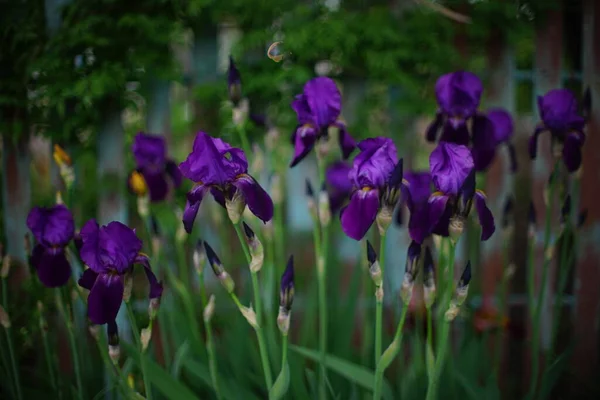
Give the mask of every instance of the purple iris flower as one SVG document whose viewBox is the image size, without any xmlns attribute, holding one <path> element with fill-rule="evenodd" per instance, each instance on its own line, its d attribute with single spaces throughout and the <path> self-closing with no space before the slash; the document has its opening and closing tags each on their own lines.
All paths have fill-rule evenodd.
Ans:
<svg viewBox="0 0 600 400">
<path fill-rule="evenodd" d="M 169 184 L 168 179 L 170 179 L 175 187 L 179 187 L 182 180 L 181 174 L 176 164 L 166 156 L 167 149 L 164 137 L 140 132 L 135 136 L 132 149 L 136 165 L 136 171 L 142 174 L 148 188 L 151 202 L 156 202 L 164 200 L 169 190 Z"/>
<path fill-rule="evenodd" d="M 439 129 L 443 126 L 443 131 L 441 140 L 466 145 L 469 143 L 469 133 L 467 127 L 467 121 L 476 117 L 481 98 L 483 87 L 480 79 L 473 73 L 466 71 L 458 71 L 442 75 L 437 81 L 435 87 L 435 92 L 438 105 L 438 110 L 436 114 L 436 118 L 427 130 L 427 139 L 432 142 L 436 140 Z"/>
<path fill-rule="evenodd" d="M 429 223 L 429 198 L 432 192 L 432 180 L 430 172 L 409 172 L 404 176 L 409 185 L 404 191 L 404 197 L 406 205 L 410 212 L 409 227 L 409 233 L 413 241 L 420 245 L 430 235 L 433 224 Z"/>
<path fill-rule="evenodd" d="M 291 105 L 297 116 L 298 124 L 291 138 L 295 148 L 294 157 L 291 163 L 290 167 L 297 165 L 312 149 L 320 138 L 327 137 L 329 126 L 336 126 L 339 130 L 339 144 L 342 151 L 343 158 L 347 159 L 356 147 L 355 140 L 348 134 L 345 124 L 338 119 L 341 111 L 341 94 L 333 80 L 326 77 L 318 77 L 312 79 L 305 84 L 302 94 L 297 95 Z"/>
<path fill-rule="evenodd" d="M 466 146 L 458 145 L 454 143 L 440 142 L 437 147 L 430 155 L 430 170 L 433 184 L 436 190 L 429 198 L 429 214 L 427 220 L 422 222 L 429 228 L 433 227 L 432 232 L 442 236 L 449 236 L 456 229 L 460 232 L 464 223 L 470 212 L 474 201 L 480 224 L 482 228 L 481 240 L 485 241 L 491 237 L 495 230 L 495 225 L 493 216 L 486 204 L 486 198 L 482 191 L 476 190 L 474 162 L 470 151 Z"/>
<path fill-rule="evenodd" d="M 161 297 L 163 288 L 152 271 L 147 256 L 141 253 L 142 242 L 136 235 L 135 231 L 123 224 L 115 221 L 105 226 L 99 226 L 95 219 L 91 219 L 83 227 L 80 232 L 82 243 L 80 254 L 82 260 L 89 268 L 85 270 L 78 282 L 81 287 L 90 290 L 88 301 L 88 316 L 93 323 L 98 325 L 113 322 L 116 317 L 123 299 L 125 283 L 125 275 L 132 272 L 134 263 L 143 265 L 147 277 L 150 284 L 150 299 L 156 299 Z"/>
<path fill-rule="evenodd" d="M 582 156 L 581 148 L 585 141 L 586 137 L 583 131 L 585 124 L 585 119 L 578 114 L 578 105 L 575 96 L 568 89 L 556 89 L 550 91 L 543 96 L 538 96 L 538 108 L 542 121 L 536 128 L 534 133 L 529 140 L 529 151 L 531 159 L 535 159 L 537 154 L 537 143 L 539 135 L 548 130 L 552 136 L 552 148 L 556 149 L 560 152 L 558 156 L 562 156 L 564 162 L 567 168 L 570 172 L 574 172 L 578 170 L 581 164 Z"/>
<path fill-rule="evenodd" d="M 273 202 L 268 194 L 248 172 L 248 162 L 244 153 L 241 149 L 235 148 L 218 138 L 214 138 L 203 132 L 199 132 L 195 139 L 192 151 L 187 158 L 179 167 L 184 176 L 197 184 L 187 195 L 187 200 L 183 216 L 183 221 L 186 231 L 190 233 L 200 205 L 205 194 L 210 191 L 216 201 L 224 207 L 227 201 L 236 202 L 242 206 L 241 211 L 246 204 L 252 213 L 264 222 L 271 220 L 273 216 Z"/>
<path fill-rule="evenodd" d="M 374 222 L 381 207 L 386 205 L 386 197 L 391 186 L 399 188 L 402 181 L 401 174 L 399 180 L 395 178 L 395 173 L 402 165 L 402 160 L 398 161 L 396 146 L 391 139 L 383 137 L 364 139 L 357 145 L 361 152 L 355 157 L 352 168 L 349 173 L 348 177 L 352 183 L 354 190 L 350 197 L 350 203 L 341 209 L 340 217 L 343 230 L 348 236 L 356 240 L 361 240 Z"/>
<path fill-rule="evenodd" d="M 338 161 L 328 166 L 326 173 L 326 180 L 329 187 L 329 200 L 331 213 L 333 214 L 340 210 L 349 197 L 352 191 L 353 184 L 349 177 L 349 174 L 352 168 L 348 163 L 342 161 Z"/>
<path fill-rule="evenodd" d="M 67 283 L 71 275 L 71 268 L 65 254 L 65 249 L 69 242 L 73 239 L 75 230 L 73 217 L 68 208 L 63 205 L 56 205 L 49 208 L 36 207 L 32 208 L 28 215 L 26 223 L 33 235 L 37 243 L 34 247 L 30 259 L 30 263 L 34 267 L 41 282 L 48 287 L 58 287 Z"/>
<path fill-rule="evenodd" d="M 511 165 L 511 171 L 515 172 L 517 168 L 516 161 L 516 155 L 514 147 L 510 141 L 514 131 L 513 121 L 511 115 L 503 109 L 491 109 L 486 112 L 485 116 L 481 116 L 474 121 L 472 147 L 472 153 L 476 171 L 485 171 L 491 164 L 495 156 L 498 147 L 505 144 L 508 148 Z"/>
</svg>

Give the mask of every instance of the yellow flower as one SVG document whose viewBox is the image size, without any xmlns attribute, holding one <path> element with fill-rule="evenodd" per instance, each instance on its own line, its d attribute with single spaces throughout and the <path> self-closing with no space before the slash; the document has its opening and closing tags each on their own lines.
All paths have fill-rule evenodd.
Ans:
<svg viewBox="0 0 600 400">
<path fill-rule="evenodd" d="M 56 163 L 59 167 L 62 166 L 71 166 L 72 162 L 70 157 L 62 147 L 57 144 L 54 144 L 54 149 L 53 156 Z"/>
<path fill-rule="evenodd" d="M 132 191 L 138 196 L 144 196 L 147 192 L 148 188 L 145 180 L 142 174 L 137 171 L 133 171 L 129 178 L 129 184 Z"/>
</svg>

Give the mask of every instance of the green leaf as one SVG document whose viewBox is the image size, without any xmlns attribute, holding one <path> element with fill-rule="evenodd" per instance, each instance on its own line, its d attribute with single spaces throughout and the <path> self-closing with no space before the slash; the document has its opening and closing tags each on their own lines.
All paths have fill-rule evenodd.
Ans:
<svg viewBox="0 0 600 400">
<path fill-rule="evenodd" d="M 427 373 L 428 375 L 430 380 L 432 379 L 434 371 L 435 365 L 435 358 L 432 347 L 431 347 L 430 343 L 426 343 L 426 361 Z"/>
<path fill-rule="evenodd" d="M 190 347 L 187 340 L 181 345 L 176 352 L 171 370 L 171 375 L 176 379 L 179 377 L 182 366 L 189 353 Z"/>
<path fill-rule="evenodd" d="M 375 377 L 373 372 L 363 367 L 337 357 L 330 355 L 326 355 L 325 363 L 328 368 L 361 386 L 366 389 L 372 391 Z M 320 357 L 318 352 L 300 346 L 290 345 L 290 349 L 299 354 L 316 362 L 318 362 Z M 388 382 L 384 379 L 383 386 L 383 393 L 385 398 L 393 398 L 391 387 Z"/>
<path fill-rule="evenodd" d="M 281 399 L 287 393 L 289 386 L 290 378 L 289 367 L 287 363 L 285 363 L 282 368 L 278 376 L 269 393 L 269 399 Z"/>
<path fill-rule="evenodd" d="M 258 398 L 252 393 L 248 391 L 235 380 L 228 380 L 221 376 L 221 382 L 220 389 L 223 397 L 227 399 L 236 400 L 241 398 L 251 400 L 258 400 Z M 212 381 L 210 376 L 210 372 L 207 366 L 189 358 L 184 361 L 184 368 L 188 373 L 202 381 L 207 385 L 212 387 Z"/>
<path fill-rule="evenodd" d="M 132 359 L 139 365 L 143 360 L 147 375 L 152 385 L 168 399 L 179 400 L 187 400 L 198 399 L 198 397 L 186 386 L 174 378 L 165 370 L 153 361 L 145 356 L 140 354 L 131 344 L 122 342 L 121 346 Z"/>
<path fill-rule="evenodd" d="M 544 374 L 542 380 L 540 390 L 540 398 L 542 399 L 549 398 L 552 389 L 556 383 L 561 374 L 565 369 L 567 367 L 569 358 L 571 351 L 567 350 L 557 358 L 554 361 L 547 369 Z"/>
</svg>

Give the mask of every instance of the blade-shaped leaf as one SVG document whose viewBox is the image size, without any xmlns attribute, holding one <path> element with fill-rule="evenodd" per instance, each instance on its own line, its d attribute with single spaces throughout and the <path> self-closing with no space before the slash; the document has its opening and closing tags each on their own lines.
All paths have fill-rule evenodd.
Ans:
<svg viewBox="0 0 600 400">
<path fill-rule="evenodd" d="M 289 371 L 289 367 L 286 362 L 283 366 L 281 371 L 271 389 L 269 395 L 269 399 L 277 400 L 283 398 L 287 392 L 289 387 L 290 376 Z"/>
<path fill-rule="evenodd" d="M 363 367 L 337 357 L 329 355 L 326 355 L 325 363 L 328 368 L 332 370 L 368 390 L 373 390 L 374 378 L 374 373 L 371 371 Z M 314 361 L 318 362 L 320 358 L 319 353 L 315 351 L 294 345 L 290 345 L 290 349 L 299 354 Z M 383 392 L 384 398 L 393 398 L 391 386 L 384 379 L 383 388 Z"/>
</svg>

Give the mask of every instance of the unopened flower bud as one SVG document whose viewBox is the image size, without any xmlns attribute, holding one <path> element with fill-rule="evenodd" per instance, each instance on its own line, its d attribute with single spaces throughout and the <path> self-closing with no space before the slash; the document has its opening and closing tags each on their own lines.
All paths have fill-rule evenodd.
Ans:
<svg viewBox="0 0 600 400">
<path fill-rule="evenodd" d="M 321 225 L 325 227 L 329 226 L 331 219 L 331 212 L 328 193 L 326 188 L 324 183 L 319 195 L 319 204 L 318 206 L 319 210 L 318 212 Z"/>
<path fill-rule="evenodd" d="M 293 303 L 294 297 L 294 259 L 292 254 L 288 260 L 284 273 L 282 274 L 280 286 L 280 307 L 282 307 L 289 312 Z"/>
<path fill-rule="evenodd" d="M 226 207 L 229 218 L 233 224 L 238 224 L 241 218 L 243 212 L 246 206 L 246 203 L 241 190 L 236 190 L 232 198 L 230 199 L 226 199 Z"/>
<path fill-rule="evenodd" d="M 126 303 L 130 301 L 132 291 L 133 283 L 133 275 L 132 271 L 129 271 L 125 273 L 124 278 L 124 286 L 123 299 Z"/>
<path fill-rule="evenodd" d="M 252 308 L 252 306 L 248 307 L 240 306 L 239 309 L 242 314 L 247 321 L 254 329 L 258 329 L 260 328 L 255 311 Z"/>
<path fill-rule="evenodd" d="M 393 212 L 400 198 L 401 190 L 402 185 L 407 186 L 409 185 L 407 181 L 403 179 L 403 159 L 400 159 L 396 165 L 389 178 L 382 195 L 382 206 L 377 216 L 377 224 L 380 235 L 384 236 L 391 223 L 393 216 Z"/>
<path fill-rule="evenodd" d="M 306 178 L 305 185 L 305 192 L 308 209 L 313 221 L 317 221 L 318 219 L 317 205 L 315 201 L 313 188 L 309 180 L 307 179 Z"/>
<path fill-rule="evenodd" d="M 393 208 L 388 207 L 384 205 L 377 214 L 376 220 L 377 224 L 378 230 L 381 236 L 384 236 L 388 229 L 391 224 L 393 215 Z"/>
<path fill-rule="evenodd" d="M 140 333 L 140 339 L 142 351 L 143 352 L 147 350 L 148 346 L 152 336 L 152 326 L 151 324 L 147 327 L 142 329 Z"/>
<path fill-rule="evenodd" d="M 203 311 L 203 318 L 205 323 L 209 323 L 211 321 L 213 314 L 214 316 L 215 304 L 215 297 L 213 293 L 210 297 L 208 302 L 206 306 Z"/>
<path fill-rule="evenodd" d="M 0 325 L 6 329 L 9 329 L 11 326 L 11 322 L 8 314 L 2 305 L 0 305 Z"/>
<path fill-rule="evenodd" d="M 471 265 L 470 260 L 466 266 L 457 285 L 455 293 L 457 306 L 460 307 L 464 302 L 468 294 L 469 285 L 471 278 Z"/>
<path fill-rule="evenodd" d="M 282 335 L 286 336 L 287 335 L 289 331 L 290 321 L 290 315 L 291 313 L 283 307 L 280 306 L 278 315 L 277 320 L 277 324 L 280 331 Z"/>
<path fill-rule="evenodd" d="M 193 265 L 195 270 L 198 275 L 202 275 L 204 267 L 206 260 L 206 256 L 202 242 L 202 240 L 198 240 L 193 252 L 192 261 L 193 259 Z"/>
<path fill-rule="evenodd" d="M 367 257 L 369 265 L 369 272 L 374 284 L 378 287 L 382 286 L 383 280 L 381 268 L 379 263 L 377 259 L 377 255 L 369 240 L 366 241 L 367 253 Z"/>
<path fill-rule="evenodd" d="M 152 298 L 149 300 L 148 313 L 151 322 L 156 318 L 158 311 L 160 307 L 160 297 L 155 297 L 157 298 Z"/>
<path fill-rule="evenodd" d="M 433 305 L 436 295 L 435 272 L 435 268 L 430 248 L 428 246 L 425 248 L 424 267 L 424 274 L 423 278 L 424 292 L 424 299 L 425 305 L 428 309 Z"/>
<path fill-rule="evenodd" d="M 271 198 L 274 204 L 281 204 L 283 200 L 283 195 L 282 180 L 280 175 L 276 173 L 272 175 L 271 180 Z"/>
<path fill-rule="evenodd" d="M 449 231 L 450 238 L 455 245 L 456 243 L 462 234 L 464 230 L 464 218 L 459 216 L 456 216 L 450 219 L 449 228 L 448 227 Z"/>
<path fill-rule="evenodd" d="M 61 192 L 57 190 L 55 198 L 55 203 L 58 205 L 64 205 L 64 203 Z"/>
<path fill-rule="evenodd" d="M 145 218 L 149 215 L 149 197 L 147 196 L 138 196 L 137 199 L 137 210 L 140 217 Z"/>
<path fill-rule="evenodd" d="M 11 261 L 11 257 L 8 254 L 3 257 L 2 261 L 2 265 L 0 271 L 0 278 L 5 279 L 7 278 L 10 272 Z"/>
<path fill-rule="evenodd" d="M 229 274 L 225 271 L 224 270 L 222 274 L 218 276 L 218 278 L 221 284 L 225 289 L 228 293 L 233 293 L 233 292 L 235 288 L 235 283 Z"/>
<path fill-rule="evenodd" d="M 460 310 L 460 308 L 453 300 L 450 304 L 449 308 L 446 312 L 445 315 L 445 319 L 448 323 L 454 320 L 458 314 Z"/>
<path fill-rule="evenodd" d="M 405 306 L 406 306 L 410 303 L 412 296 L 414 285 L 414 280 L 412 280 L 405 274 L 401 287 L 400 294 L 400 296 Z"/>
<path fill-rule="evenodd" d="M 249 248 L 251 256 L 250 268 L 251 272 L 256 273 L 261 269 L 264 263 L 264 250 L 263 246 L 261 242 L 247 223 L 243 222 L 244 231 Z"/>
<path fill-rule="evenodd" d="M 118 344 L 116 345 L 109 345 L 109 356 L 114 365 L 117 365 L 119 361 L 121 352 L 120 351 L 120 345 Z"/>
</svg>

